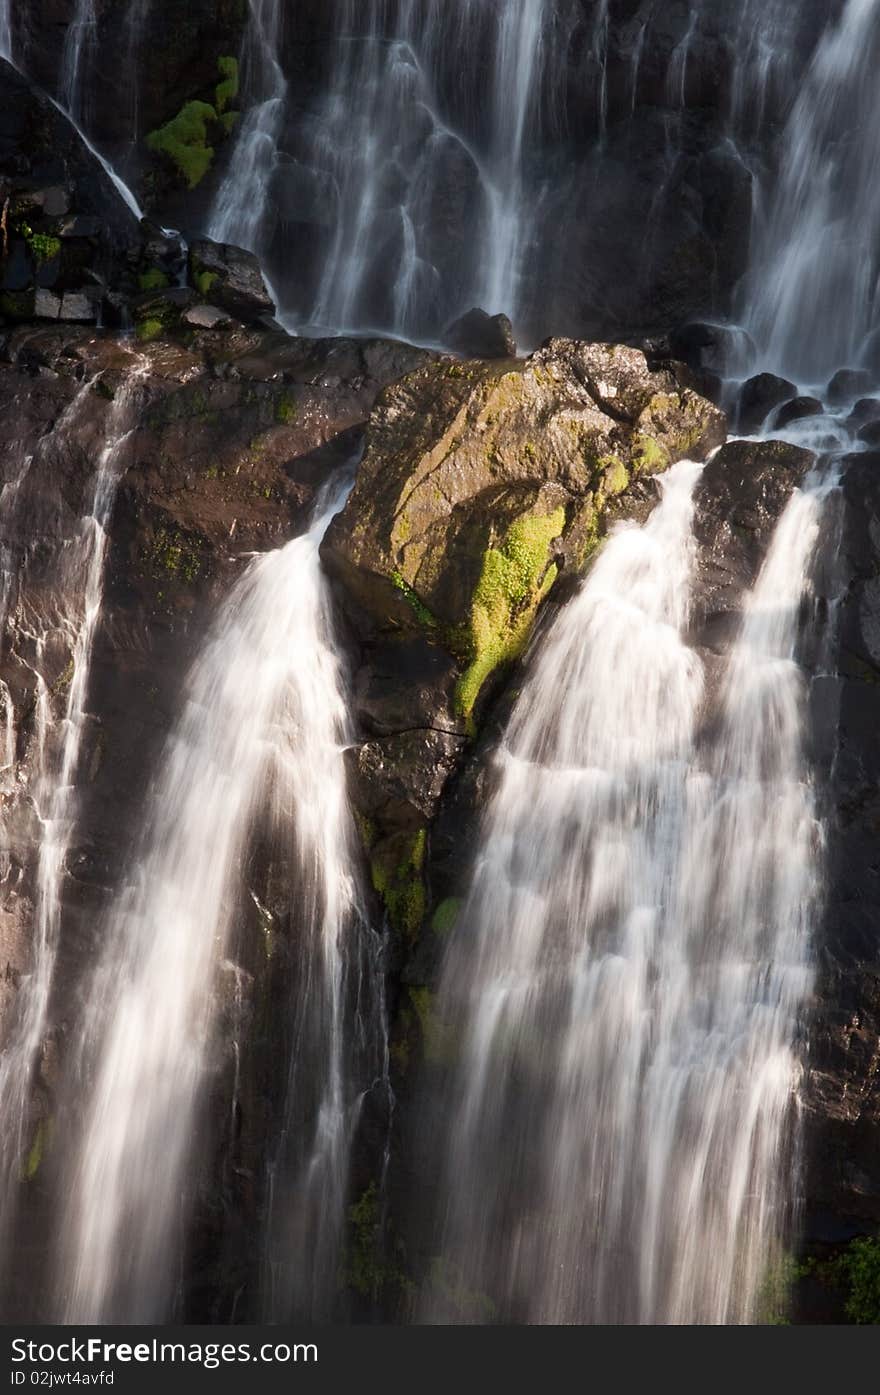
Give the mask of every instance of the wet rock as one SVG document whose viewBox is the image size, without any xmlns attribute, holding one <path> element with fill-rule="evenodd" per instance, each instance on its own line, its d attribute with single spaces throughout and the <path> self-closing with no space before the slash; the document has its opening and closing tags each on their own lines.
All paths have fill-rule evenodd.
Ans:
<svg viewBox="0 0 880 1395">
<path fill-rule="evenodd" d="M 446 329 L 445 339 L 450 349 L 457 351 L 469 357 L 491 359 L 502 359 L 516 357 L 517 347 L 510 319 L 504 314 L 490 315 L 481 309 L 473 308 Z"/>
<path fill-rule="evenodd" d="M 823 414 L 824 409 L 823 405 L 819 399 L 807 396 L 802 396 L 785 403 L 773 414 L 771 422 L 771 430 L 782 430 L 793 422 Z"/>
<path fill-rule="evenodd" d="M 256 257 L 243 249 L 201 239 L 192 243 L 189 250 L 189 267 L 191 283 L 202 296 L 210 294 L 211 302 L 246 323 L 266 314 L 273 314 L 275 307 L 264 282 L 260 265 Z"/>
<path fill-rule="evenodd" d="M 554 340 L 528 359 L 499 365 L 442 361 L 424 366 L 384 394 L 372 416 L 355 489 L 324 540 L 324 557 L 355 602 L 383 624 L 429 634 L 465 661 L 458 697 L 460 715 L 469 716 L 484 680 L 523 644 L 539 602 L 553 584 L 560 564 L 578 568 L 596 545 L 607 502 L 626 491 L 634 477 L 653 474 L 686 455 L 701 458 L 726 438 L 726 421 L 720 410 L 681 384 L 674 368 L 650 369 L 643 353 L 631 348 Z"/>
<path fill-rule="evenodd" d="M 830 405 L 840 405 L 869 392 L 876 383 L 876 377 L 867 370 L 857 369 L 839 369 L 829 381 L 826 391 L 826 399 Z"/>
<path fill-rule="evenodd" d="M 744 366 L 753 360 L 757 352 L 755 344 L 748 332 L 735 326 L 702 322 L 692 322 L 677 329 L 670 337 L 670 350 L 673 357 L 680 359 L 695 369 L 709 372 L 722 378 L 737 376 Z"/>
<path fill-rule="evenodd" d="M 199 304 L 187 308 L 181 317 L 183 323 L 191 327 L 199 329 L 214 330 L 226 328 L 232 323 L 230 315 L 217 307 L 205 304 Z"/>
<path fill-rule="evenodd" d="M 773 409 L 797 396 L 796 384 L 770 373 L 761 373 L 747 380 L 740 389 L 736 418 L 738 430 L 744 434 L 752 434 L 760 430 Z"/>
<path fill-rule="evenodd" d="M 856 401 L 847 420 L 848 425 L 855 427 L 880 418 L 880 398 L 866 397 Z"/>
<path fill-rule="evenodd" d="M 880 447 L 880 420 L 873 420 L 868 422 L 860 428 L 857 434 L 857 439 L 872 448 Z"/>
<path fill-rule="evenodd" d="M 59 317 L 62 321 L 75 322 L 94 322 L 97 318 L 100 299 L 100 294 L 85 290 L 77 292 L 66 291 L 62 296 Z"/>
<path fill-rule="evenodd" d="M 817 460 L 813 452 L 783 442 L 770 440 L 764 442 L 732 441 L 725 445 L 706 466 L 695 493 L 696 513 L 694 530 L 699 550 L 700 566 L 695 624 L 702 630 L 702 642 L 712 648 L 728 641 L 744 595 L 754 581 L 779 518 L 789 498 Z"/>
</svg>

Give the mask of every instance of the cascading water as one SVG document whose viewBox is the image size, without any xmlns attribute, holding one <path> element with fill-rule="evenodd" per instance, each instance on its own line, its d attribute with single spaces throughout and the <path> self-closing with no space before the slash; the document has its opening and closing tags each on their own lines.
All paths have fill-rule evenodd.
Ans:
<svg viewBox="0 0 880 1395">
<path fill-rule="evenodd" d="M 61 105 L 75 123 L 82 124 L 84 112 L 84 100 L 90 73 L 91 62 L 95 55 L 97 18 L 94 0 L 77 0 L 74 15 L 67 29 L 61 63 L 59 98 Z"/>
<path fill-rule="evenodd" d="M 349 1138 L 358 1095 L 349 1078 L 344 1010 L 350 970 L 358 964 L 358 885 L 342 753 L 348 719 L 318 550 L 321 536 L 342 501 L 338 496 L 320 508 L 310 532 L 250 565 L 220 615 L 188 681 L 185 707 L 168 745 L 131 869 L 130 886 L 120 894 L 103 933 L 104 953 L 84 1010 L 82 1077 L 90 1081 L 82 1133 L 72 1171 L 57 1289 L 68 1321 L 156 1321 L 169 1316 L 192 1196 L 204 1092 L 221 1048 L 216 1036 L 217 980 L 235 947 L 236 907 L 246 893 L 242 870 L 257 817 L 267 818 L 294 868 L 293 932 L 303 983 L 291 1010 L 296 1043 L 286 1113 L 299 1132 L 275 1149 L 268 1225 L 277 1237 L 268 1247 L 276 1294 L 310 1292 L 315 1310 L 327 1296 L 318 1279 L 325 1268 L 334 1278 Z M 279 1238 L 300 1240 L 301 1248 L 279 1251 Z"/>
<path fill-rule="evenodd" d="M 499 786 L 488 811 L 471 889 L 450 948 L 439 1009 L 464 1038 L 449 1136 L 444 1249 L 445 1300 L 429 1305 L 429 1316 L 449 1318 L 448 1292 L 489 1296 L 501 1320 L 616 1323 L 742 1322 L 754 1317 L 761 1279 L 772 1268 L 791 1221 L 798 1018 L 811 986 L 811 932 L 821 837 L 803 751 L 804 681 L 794 656 L 827 481 L 796 492 L 781 520 L 728 662 L 714 726 L 700 720 L 707 698 L 701 661 L 686 641 L 694 552 L 690 534 L 697 467 L 684 462 L 665 477 L 663 502 L 644 528 L 623 528 L 609 540 L 577 598 L 554 622 L 526 679 L 499 755 Z"/>
<path fill-rule="evenodd" d="M 241 57 L 241 66 L 246 113 L 243 117 L 227 172 L 217 194 L 209 226 L 209 235 L 219 241 L 239 245 L 259 255 L 265 251 L 266 216 L 274 172 L 278 157 L 278 142 L 284 114 L 284 100 L 287 86 L 280 64 L 279 50 L 283 11 L 281 0 L 249 0 L 250 16 Z"/>
<path fill-rule="evenodd" d="M 826 31 L 789 117 L 778 160 L 777 184 L 767 212 L 757 227 L 749 277 L 744 292 L 746 322 L 768 366 L 804 382 L 821 383 L 837 368 L 856 364 L 870 347 L 869 337 L 877 324 L 880 257 L 880 189 L 878 183 L 880 96 L 876 75 L 880 46 L 880 3 L 876 0 L 848 0 L 839 21 Z"/>
<path fill-rule="evenodd" d="M 11 8 L 12 0 L 0 0 L 0 57 L 12 62 L 12 21 Z"/>
<path fill-rule="evenodd" d="M 327 226 L 332 229 L 313 303 L 300 316 L 315 326 L 374 327 L 419 337 L 442 330 L 441 315 L 449 318 L 475 304 L 515 313 L 530 210 L 522 175 L 530 121 L 542 76 L 543 35 L 549 18 L 548 0 L 516 0 L 488 9 L 476 0 L 460 0 L 452 9 L 433 0 L 343 0 L 335 19 L 339 57 L 328 94 L 307 135 L 307 163 L 276 160 L 285 88 L 278 51 L 280 14 L 277 0 L 253 0 L 244 57 L 255 105 L 244 118 L 233 158 L 213 210 L 210 233 L 256 245 L 266 234 L 266 209 L 273 199 L 273 166 L 282 182 L 305 180 L 324 207 Z M 465 165 L 474 188 L 467 262 L 450 301 L 450 287 L 440 288 L 432 223 L 443 185 L 454 166 Z M 461 107 L 457 125 L 436 89 L 439 72 L 451 68 Z M 477 50 L 488 53 L 489 95 L 485 93 L 486 67 L 459 63 L 463 53 Z"/>
<path fill-rule="evenodd" d="M 17 1207 L 18 1185 L 33 1133 L 33 1075 L 49 1025 L 48 1011 L 59 945 L 63 882 L 78 808 L 77 777 L 82 739 L 88 718 L 87 703 L 93 644 L 101 612 L 107 529 L 144 368 L 138 364 L 115 396 L 95 472 L 90 512 L 81 520 L 77 534 L 60 546 L 53 584 L 58 612 L 50 617 L 29 615 L 19 602 L 15 625 L 29 640 L 34 652 L 35 713 L 34 732 L 28 759 L 32 768 L 31 788 L 39 829 L 29 969 L 20 986 L 12 1022 L 6 1025 L 0 1063 L 0 1114 L 4 1121 L 0 1151 L 0 1242 L 5 1242 Z M 43 675 L 44 660 L 60 644 L 70 655 L 63 715 L 56 720 L 55 697 Z M 93 390 L 85 383 L 47 440 L 61 443 Z M 22 575 L 14 576 L 4 557 L 4 627 L 17 581 L 22 586 Z M 34 461 L 28 460 L 3 502 L 13 511 Z M 7 696 L 7 732 L 12 720 L 11 703 Z M 22 527 L 17 509 L 12 514 L 13 526 Z M 7 758 L 14 753 L 7 739 Z"/>
</svg>

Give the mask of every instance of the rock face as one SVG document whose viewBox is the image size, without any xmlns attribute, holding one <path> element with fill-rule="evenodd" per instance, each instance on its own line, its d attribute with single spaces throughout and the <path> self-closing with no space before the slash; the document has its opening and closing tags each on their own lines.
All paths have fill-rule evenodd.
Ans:
<svg viewBox="0 0 880 1395">
<path fill-rule="evenodd" d="M 356 795 L 375 878 L 396 930 L 413 936 L 425 911 L 422 874 L 426 828 L 497 677 L 523 651 L 540 605 L 563 571 L 577 576 L 612 519 L 645 508 L 644 482 L 680 457 L 703 458 L 726 437 L 726 419 L 718 409 L 695 393 L 681 364 L 650 367 L 643 353 L 626 347 L 553 340 L 527 360 L 492 363 L 428 362 L 382 394 L 372 415 L 355 489 L 328 531 L 322 550 L 325 563 L 340 582 L 342 599 L 360 638 L 360 661 L 356 673 L 357 715 L 367 740 L 352 760 Z"/>
<path fill-rule="evenodd" d="M 111 182 L 62 114 L 4 61 L 0 59 L 0 315 L 7 320 L 24 321 L 38 318 L 95 321 L 107 292 L 133 273 L 139 234 L 137 220 L 118 195 Z"/>
<path fill-rule="evenodd" d="M 880 1220 L 880 1069 L 880 973 L 877 950 L 877 926 L 880 921 L 880 865 L 877 854 L 877 830 L 880 817 L 880 731 L 877 720 L 877 686 L 880 681 L 880 586 L 876 572 L 880 545 L 880 455 L 860 453 L 844 461 L 843 512 L 836 584 L 844 589 L 839 629 L 840 680 L 826 680 L 816 695 L 814 725 L 831 771 L 827 898 L 820 946 L 816 1020 L 812 1034 L 806 1097 L 808 1112 L 808 1238 L 818 1249 L 875 1228 Z"/>
</svg>

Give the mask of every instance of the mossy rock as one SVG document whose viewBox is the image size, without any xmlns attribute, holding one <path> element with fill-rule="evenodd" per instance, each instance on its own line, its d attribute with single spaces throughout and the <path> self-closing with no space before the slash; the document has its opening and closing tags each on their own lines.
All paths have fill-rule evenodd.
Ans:
<svg viewBox="0 0 880 1395">
<path fill-rule="evenodd" d="M 381 626 L 424 631 L 458 658 L 462 671 L 457 700 L 458 715 L 469 719 L 488 676 L 523 650 L 540 604 L 554 585 L 560 564 L 573 569 L 585 564 L 596 545 L 606 505 L 625 496 L 635 480 L 662 470 L 683 457 L 703 459 L 726 438 L 726 417 L 712 404 L 694 392 L 682 365 L 649 366 L 642 352 L 628 347 L 554 340 L 526 360 L 454 362 L 442 358 L 424 365 L 382 394 L 371 417 L 357 482 L 343 513 L 331 524 L 322 555 L 356 602 Z"/>
</svg>

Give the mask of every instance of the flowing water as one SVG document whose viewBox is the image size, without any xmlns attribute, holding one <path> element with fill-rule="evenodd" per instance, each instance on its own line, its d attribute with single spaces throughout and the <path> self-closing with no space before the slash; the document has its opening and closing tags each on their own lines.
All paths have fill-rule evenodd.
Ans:
<svg viewBox="0 0 880 1395">
<path fill-rule="evenodd" d="M 245 892 L 243 868 L 254 823 L 267 817 L 283 844 L 293 895 L 293 924 L 307 980 L 291 1010 L 302 1055 L 293 1064 L 290 1095 L 301 1089 L 313 1106 L 292 1149 L 280 1148 L 272 1166 L 298 1169 L 297 1179 L 278 1189 L 269 1210 L 269 1226 L 305 1237 L 304 1248 L 273 1254 L 278 1284 L 297 1288 L 287 1272 L 305 1269 L 299 1288 L 307 1286 L 316 1255 L 333 1271 L 351 1115 L 355 1102 L 346 1074 L 343 1009 L 359 896 L 341 753 L 348 717 L 318 552 L 319 541 L 342 498 L 325 503 L 308 533 L 250 565 L 219 616 L 188 681 L 185 704 L 154 787 L 128 880 L 102 932 L 104 955 L 83 1013 L 84 1074 L 92 1078 L 62 1232 L 65 1248 L 59 1285 L 68 1321 L 150 1321 L 169 1316 L 193 1191 L 191 1182 L 206 1087 L 221 1045 L 216 1039 L 217 977 L 234 948 L 236 908 Z M 297 1194 L 297 1217 L 283 1213 L 289 1185 Z M 297 1103 L 288 1097 L 288 1118 L 299 1120 Z"/>
<path fill-rule="evenodd" d="M 287 84 L 280 66 L 279 48 L 283 13 L 282 0 L 249 0 L 249 14 L 240 66 L 245 113 L 240 122 L 233 153 L 226 174 L 217 194 L 209 225 L 209 235 L 216 240 L 241 246 L 261 256 L 265 250 L 267 210 L 278 153 L 278 148 Z"/>
<path fill-rule="evenodd" d="M 97 15 L 94 0 L 76 0 L 74 13 L 66 31 L 64 47 L 62 53 L 59 86 L 59 101 L 74 122 L 82 124 L 97 46 Z"/>
<path fill-rule="evenodd" d="M 486 817 L 469 898 L 459 920 L 445 973 L 441 1009 L 463 1034 L 447 1176 L 446 1290 L 489 1296 L 500 1319 L 548 1322 L 747 1322 L 791 1222 L 798 1023 L 811 983 L 811 934 L 821 837 L 804 750 L 805 683 L 794 653 L 828 481 L 797 491 L 782 517 L 760 576 L 748 597 L 721 691 L 714 699 L 687 636 L 694 557 L 691 528 L 697 467 L 684 462 L 667 474 L 662 503 L 645 528 L 626 527 L 612 535 L 577 598 L 557 618 L 534 660 L 498 756 L 498 787 Z M 448 1317 L 448 1300 L 435 1302 L 430 1315 Z"/>
<path fill-rule="evenodd" d="M 791 112 L 779 155 L 776 185 L 764 217 L 759 218 L 749 277 L 744 293 L 748 326 L 767 365 L 800 381 L 822 383 L 838 367 L 855 365 L 872 346 L 870 336 L 877 322 L 880 266 L 880 145 L 876 136 L 880 119 L 880 88 L 875 79 L 880 50 L 880 0 L 848 0 L 839 21 L 827 29 Z"/>
<path fill-rule="evenodd" d="M 32 1142 L 34 1073 L 49 1029 L 49 1006 L 59 945 L 63 888 L 78 806 L 77 778 L 82 741 L 88 718 L 87 703 L 93 645 L 101 611 L 108 526 L 144 369 L 137 364 L 110 406 L 105 438 L 97 457 L 89 512 L 80 520 L 77 533 L 59 546 L 52 584 L 56 614 L 29 614 L 26 595 L 27 563 L 17 567 L 13 559 L 22 557 L 16 547 L 4 547 L 3 627 L 10 622 L 11 602 L 16 601 L 15 627 L 33 653 L 34 702 L 33 733 L 28 754 L 31 796 L 39 828 L 28 969 L 22 980 L 11 1023 L 4 1023 L 3 1049 L 0 1055 L 0 1116 L 4 1121 L 0 1151 L 0 1241 L 5 1241 L 16 1210 L 19 1180 Z M 33 501 L 24 488 L 35 461 L 28 459 L 0 502 L 10 510 L 11 534 L 19 537 L 24 519 L 34 519 Z M 87 382 L 48 436 L 49 445 L 65 446 L 65 432 L 74 426 L 93 389 Z M 58 647 L 70 655 L 66 672 L 51 687 L 43 673 Z M 15 754 L 9 731 L 14 721 L 8 690 L 5 719 L 7 767 Z M 58 714 L 58 692 L 67 694 Z"/>
</svg>

